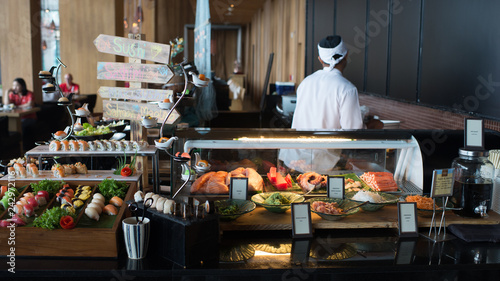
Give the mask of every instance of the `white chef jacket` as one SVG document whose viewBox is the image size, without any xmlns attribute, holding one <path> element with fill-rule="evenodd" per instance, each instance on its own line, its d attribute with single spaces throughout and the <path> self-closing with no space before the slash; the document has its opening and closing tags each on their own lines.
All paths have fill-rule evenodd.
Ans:
<svg viewBox="0 0 500 281">
<path fill-rule="evenodd" d="M 297 129 L 332 129 L 363 129 L 363 122 L 358 99 L 358 93 L 357 89 L 352 83 L 342 76 L 342 73 L 337 69 L 329 70 L 329 68 L 324 68 L 305 78 L 299 86 L 297 90 L 297 99 L 296 106 L 291 127 Z"/>
</svg>

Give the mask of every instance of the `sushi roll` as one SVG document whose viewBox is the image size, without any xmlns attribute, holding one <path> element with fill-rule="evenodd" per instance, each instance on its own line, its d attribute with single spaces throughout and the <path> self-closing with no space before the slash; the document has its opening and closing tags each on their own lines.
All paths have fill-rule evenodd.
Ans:
<svg viewBox="0 0 500 281">
<path fill-rule="evenodd" d="M 82 140 L 78 140 L 79 150 L 80 151 L 88 151 L 89 149 L 89 143 L 88 145 L 87 141 Z"/>
<path fill-rule="evenodd" d="M 138 151 L 146 149 L 148 146 L 148 142 L 144 141 L 145 140 L 141 140 L 136 142 L 137 148 L 137 150 L 140 150 Z"/>
<path fill-rule="evenodd" d="M 74 174 L 76 173 L 76 169 L 74 165 L 72 164 L 64 164 L 63 166 L 65 175 Z"/>
<path fill-rule="evenodd" d="M 96 145 L 94 141 L 89 141 L 87 142 L 88 146 L 89 149 L 88 150 L 92 151 L 96 151 L 97 149 Z"/>
<path fill-rule="evenodd" d="M 57 151 L 61 150 L 61 142 L 57 140 L 54 140 L 49 143 L 49 151 Z"/>
<path fill-rule="evenodd" d="M 34 213 L 34 207 L 31 205 L 27 204 L 23 206 L 24 212 L 23 212 L 26 217 L 31 217 Z"/>
<path fill-rule="evenodd" d="M 82 162 L 77 162 L 74 166 L 76 170 L 76 173 L 79 174 L 87 174 L 88 172 L 86 165 L 81 163 Z"/>
<path fill-rule="evenodd" d="M 68 140 L 64 140 L 60 142 L 61 145 L 61 149 L 59 150 L 66 151 L 70 151 L 69 141 Z"/>
<path fill-rule="evenodd" d="M 1 190 L 0 194 L 0 198 L 4 198 L 3 197 L 7 191 L 8 189 L 8 187 L 6 186 L 1 186 L 0 190 Z"/>
<path fill-rule="evenodd" d="M 8 176 L 13 177 L 17 176 L 16 175 L 16 172 L 14 167 L 8 167 Z"/>
<path fill-rule="evenodd" d="M 96 151 L 105 151 L 106 149 L 106 148 L 102 141 L 98 140 L 97 140 L 95 141 L 94 142 L 96 147 Z"/>
<path fill-rule="evenodd" d="M 51 169 L 53 173 L 54 177 L 58 178 L 62 178 L 65 177 L 64 169 L 62 165 L 60 164 L 54 164 Z"/>
<path fill-rule="evenodd" d="M 115 147 L 113 143 L 111 141 L 107 140 L 103 140 L 102 142 L 104 146 L 106 151 L 115 151 Z"/>
<path fill-rule="evenodd" d="M 65 203 L 61 205 L 61 209 L 63 209 L 73 214 L 75 214 L 76 210 L 75 209 L 71 203 Z"/>
<path fill-rule="evenodd" d="M 130 142 L 132 147 L 132 149 L 130 150 L 136 151 L 140 150 L 139 146 L 139 142 L 137 141 L 132 141 Z"/>
<path fill-rule="evenodd" d="M 23 194 L 23 197 L 30 198 L 34 198 L 35 195 L 31 192 L 27 192 Z"/>
<path fill-rule="evenodd" d="M 27 175 L 26 169 L 23 165 L 19 163 L 15 163 L 13 166 L 17 177 L 25 178 Z"/>
<path fill-rule="evenodd" d="M 123 204 L 123 200 L 117 196 L 115 196 L 109 200 L 109 203 L 117 207 L 121 207 Z"/>
<path fill-rule="evenodd" d="M 98 214 L 101 214 L 102 212 L 102 210 L 104 206 L 101 205 L 101 204 L 94 202 L 92 202 L 88 204 L 87 208 L 89 207 L 93 208 L 97 210 Z"/>
<path fill-rule="evenodd" d="M 39 205 L 35 198 L 34 197 L 30 197 L 27 199 L 28 205 L 32 206 L 34 210 L 38 210 L 39 209 Z"/>
<path fill-rule="evenodd" d="M 114 205 L 110 204 L 109 204 L 104 207 L 103 212 L 108 215 L 116 215 L 118 214 L 118 210 L 117 209 Z"/>
<path fill-rule="evenodd" d="M 144 195 L 142 191 L 137 191 L 134 195 L 134 201 L 137 202 L 142 202 L 144 199 Z"/>
<path fill-rule="evenodd" d="M 48 202 L 50 198 L 49 199 L 49 194 L 48 192 L 44 190 L 41 190 L 37 192 L 37 196 L 38 195 L 44 196 L 47 202 Z"/>
<path fill-rule="evenodd" d="M 71 197 L 67 196 L 63 196 L 60 201 L 62 205 L 63 203 L 63 205 L 66 204 L 70 204 L 71 206 L 71 201 L 72 203 Z"/>
<path fill-rule="evenodd" d="M 158 199 L 156 203 L 156 208 L 158 212 L 163 212 L 164 207 L 164 203 L 166 199 L 167 198 L 162 197 L 158 198 Z"/>
<path fill-rule="evenodd" d="M 91 207 L 87 207 L 85 210 L 85 215 L 86 215 L 91 219 L 98 221 L 99 219 L 99 214 L 95 208 Z"/>
<path fill-rule="evenodd" d="M 47 204 L 47 201 L 44 195 L 37 195 L 39 194 L 35 195 L 35 199 L 37 202 L 39 206 L 43 206 Z"/>
<path fill-rule="evenodd" d="M 124 143 L 121 141 L 112 141 L 114 144 L 117 152 L 118 151 L 125 151 L 126 149 Z"/>
<path fill-rule="evenodd" d="M 163 211 L 164 214 L 173 214 L 173 210 L 175 201 L 170 199 L 166 199 L 164 202 Z"/>
<path fill-rule="evenodd" d="M 14 212 L 17 214 L 23 214 L 24 212 L 24 205 L 26 205 L 21 202 L 22 201 L 17 201 L 14 207 Z"/>
<path fill-rule="evenodd" d="M 69 143 L 69 150 L 72 151 L 79 151 L 79 145 L 78 141 L 74 140 L 70 140 Z"/>
<path fill-rule="evenodd" d="M 28 177 L 29 176 L 34 177 L 38 177 L 39 175 L 39 171 L 37 167 L 34 163 L 31 163 L 27 165 L 27 169 L 26 169 Z"/>
<path fill-rule="evenodd" d="M 133 149 L 133 147 L 130 141 L 121 141 L 123 146 L 126 152 L 127 151 L 132 151 Z"/>
</svg>

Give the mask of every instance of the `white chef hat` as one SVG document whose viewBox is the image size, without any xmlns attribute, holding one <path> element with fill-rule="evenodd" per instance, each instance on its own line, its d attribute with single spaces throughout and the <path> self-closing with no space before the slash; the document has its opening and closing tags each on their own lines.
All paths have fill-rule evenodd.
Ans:
<svg viewBox="0 0 500 281">
<path fill-rule="evenodd" d="M 343 42 L 342 38 L 337 35 L 333 35 L 322 39 L 318 44 L 318 52 L 320 57 L 323 62 L 329 64 L 329 69 L 332 70 L 335 66 L 337 64 L 344 58 L 348 51 Z"/>
</svg>

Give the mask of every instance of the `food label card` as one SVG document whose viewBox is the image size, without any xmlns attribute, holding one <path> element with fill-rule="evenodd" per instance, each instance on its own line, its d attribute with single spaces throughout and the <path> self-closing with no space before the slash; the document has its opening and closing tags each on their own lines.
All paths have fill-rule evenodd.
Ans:
<svg viewBox="0 0 500 281">
<path fill-rule="evenodd" d="M 465 148 L 479 149 L 484 150 L 484 124 L 482 119 L 470 118 L 465 118 Z"/>
<path fill-rule="evenodd" d="M 417 208 L 415 202 L 398 202 L 398 218 L 399 236 L 404 237 L 414 237 L 418 236 L 417 217 Z"/>
<path fill-rule="evenodd" d="M 432 183 L 431 190 L 431 198 L 441 197 L 452 196 L 453 194 L 454 169 L 451 168 L 447 169 L 434 170 L 433 173 Z"/>
<path fill-rule="evenodd" d="M 248 178 L 236 178 L 232 177 L 231 179 L 230 190 L 229 198 L 232 199 L 236 199 L 247 200 L 248 186 Z"/>
<path fill-rule="evenodd" d="M 311 219 L 310 206 L 309 202 L 304 202 L 300 203 L 291 203 L 292 221 L 292 238 L 308 238 L 313 236 L 312 229 L 312 223 Z"/>
<path fill-rule="evenodd" d="M 341 176 L 330 176 L 328 177 L 327 188 L 327 197 L 337 199 L 344 199 L 345 191 L 344 185 L 345 183 L 345 178 Z"/>
</svg>

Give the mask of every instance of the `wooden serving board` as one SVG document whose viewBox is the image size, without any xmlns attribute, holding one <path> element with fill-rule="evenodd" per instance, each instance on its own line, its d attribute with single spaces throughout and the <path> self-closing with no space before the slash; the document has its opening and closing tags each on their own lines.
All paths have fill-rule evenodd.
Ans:
<svg viewBox="0 0 500 281">
<path fill-rule="evenodd" d="M 36 227 L 20 226 L 15 228 L 15 245 L 8 245 L 8 243 L 0 243 L 0 255 L 8 255 L 11 251 L 11 247 L 15 247 L 15 256 L 39 256 L 62 257 L 117 257 L 119 252 L 122 239 L 121 230 L 121 222 L 125 215 L 127 210 L 124 204 L 119 210 L 115 220 L 113 226 L 109 228 L 79 228 L 78 225 L 73 229 L 68 230 L 62 229 L 48 230 Z M 124 202 L 132 199 L 137 189 L 136 181 L 129 181 L 129 189 L 125 197 Z M 0 228 L 0 241 L 8 241 L 10 234 L 10 228 Z M 99 181 L 90 182 L 70 181 L 64 181 L 72 186 L 77 186 L 81 184 L 93 186 L 101 182 Z M 16 185 L 21 186 L 30 182 L 16 180 Z M 0 180 L 0 184 L 4 185 L 6 182 Z M 4 211 L 0 215 L 4 217 Z"/>
<path fill-rule="evenodd" d="M 397 209 L 397 205 L 390 205 L 374 212 L 366 212 L 362 210 L 356 214 L 347 217 L 338 221 L 331 221 L 325 220 L 311 212 L 312 224 L 313 228 L 318 229 L 360 229 L 383 228 L 397 228 L 398 220 Z M 268 212 L 265 208 L 258 206 L 255 210 L 249 213 L 245 214 L 233 221 L 220 223 L 220 228 L 222 231 L 271 230 L 292 230 L 291 219 L 291 211 L 289 210 L 282 214 Z M 489 217 L 477 219 L 461 217 L 448 210 L 446 216 L 446 225 L 455 224 L 500 224 L 500 215 L 490 210 Z M 431 218 L 427 218 L 418 216 L 418 227 L 431 227 Z"/>
</svg>

